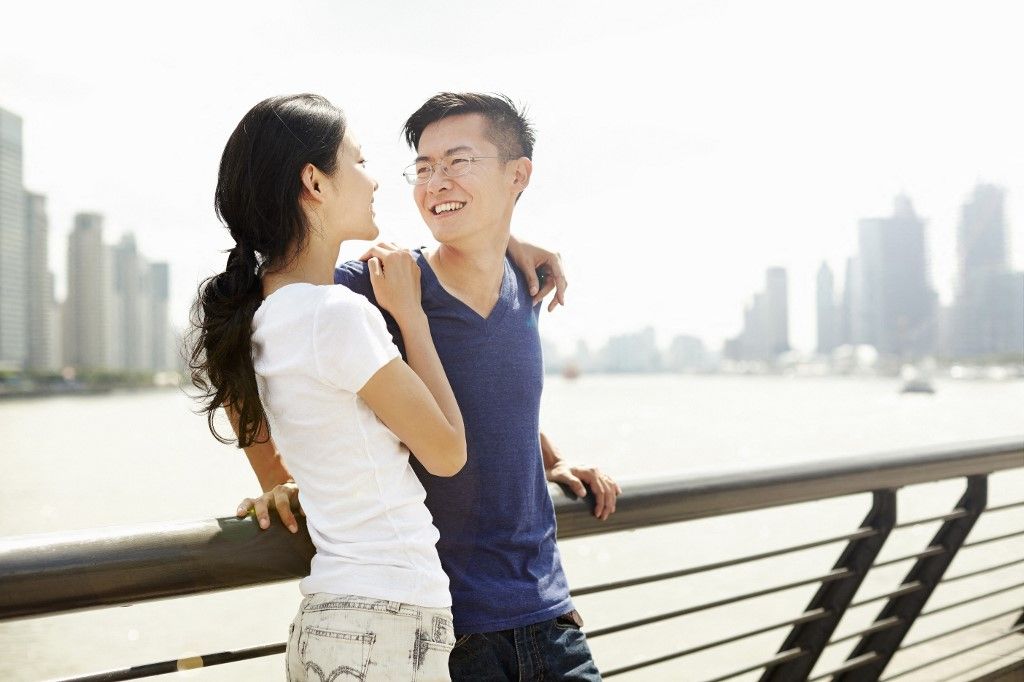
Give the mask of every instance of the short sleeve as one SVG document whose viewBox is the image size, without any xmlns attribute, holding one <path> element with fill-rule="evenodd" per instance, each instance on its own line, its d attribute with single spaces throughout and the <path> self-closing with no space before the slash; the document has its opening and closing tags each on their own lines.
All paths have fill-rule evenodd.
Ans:
<svg viewBox="0 0 1024 682">
<path fill-rule="evenodd" d="M 335 284 L 343 285 L 349 289 L 375 302 L 367 263 L 360 261 L 347 261 L 335 268 L 334 277 Z"/>
<path fill-rule="evenodd" d="M 322 380 L 330 386 L 354 393 L 358 392 L 375 373 L 399 355 L 380 312 L 363 297 L 341 286 L 328 287 L 328 293 L 317 308 L 314 320 L 314 350 L 317 369 Z"/>
</svg>

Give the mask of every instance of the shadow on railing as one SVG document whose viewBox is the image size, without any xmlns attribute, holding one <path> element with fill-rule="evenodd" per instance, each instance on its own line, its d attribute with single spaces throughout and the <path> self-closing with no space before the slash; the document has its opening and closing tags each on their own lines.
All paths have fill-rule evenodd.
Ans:
<svg viewBox="0 0 1024 682">
<path fill-rule="evenodd" d="M 838 543 L 846 543 L 831 571 L 806 580 L 751 585 L 742 593 L 586 632 L 589 640 L 807 585 L 820 585 L 809 604 L 789 616 L 706 643 L 604 670 L 605 679 L 639 670 L 786 627 L 790 631 L 778 653 L 769 659 L 742 662 L 736 669 L 703 682 L 716 682 L 759 671 L 761 682 L 829 679 L 850 682 L 899 678 L 1024 631 L 1024 603 L 1006 603 L 1001 612 L 910 643 L 902 642 L 916 620 L 1023 587 L 1024 581 L 928 610 L 923 608 L 937 586 L 1024 563 L 1024 557 L 1005 557 L 981 569 L 946 577 L 946 570 L 959 551 L 1024 535 L 1024 527 L 999 535 L 966 541 L 979 516 L 1024 507 L 1024 499 L 987 508 L 988 474 L 999 471 L 1024 468 L 1024 438 L 835 460 L 721 475 L 627 483 L 614 515 L 604 523 L 595 523 L 587 506 L 553 490 L 560 540 L 871 492 L 873 504 L 859 527 L 835 536 L 684 569 L 579 588 L 572 595 L 578 597 L 699 574 Z M 226 519 L 5 538 L 0 540 L 0 621 L 262 584 L 305 576 L 314 550 L 304 527 L 295 536 L 278 525 L 263 532 L 250 520 Z M 966 490 L 951 512 L 897 524 L 897 489 L 908 485 L 965 477 Z M 894 654 L 1017 614 L 1014 624 L 992 637 L 881 678 Z M 173 660 L 72 679 L 79 680 L 125 680 L 282 653 L 284 643 Z M 875 561 L 891 530 L 939 521 L 942 525 L 922 551 L 882 562 Z M 913 565 L 896 590 L 854 601 L 868 570 L 913 560 Z M 837 639 L 832 638 L 847 609 L 877 602 L 882 606 L 870 626 Z M 827 647 L 852 640 L 858 641 L 842 665 L 810 678 L 813 668 Z"/>
</svg>

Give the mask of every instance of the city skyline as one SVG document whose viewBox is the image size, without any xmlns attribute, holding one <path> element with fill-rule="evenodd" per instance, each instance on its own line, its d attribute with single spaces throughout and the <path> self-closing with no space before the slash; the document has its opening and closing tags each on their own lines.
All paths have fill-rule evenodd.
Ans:
<svg viewBox="0 0 1024 682">
<path fill-rule="evenodd" d="M 132 233 L 124 234 L 115 246 L 104 241 L 102 214 L 76 212 L 73 230 L 67 239 L 65 269 L 57 269 L 67 278 L 66 296 L 59 302 L 54 294 L 54 273 L 49 266 L 51 244 L 46 195 L 26 189 L 23 183 L 24 144 L 21 117 L 0 107 L 0 311 L 0 370 L 49 374 L 73 372 L 98 372 L 119 371 L 146 373 L 176 369 L 180 364 L 168 320 L 169 266 L 161 262 L 152 263 L 139 253 Z"/>
<path fill-rule="evenodd" d="M 202 23 L 169 16 L 167 26 L 123 29 L 132 8 L 67 6 L 55 27 L 41 8 L 20 7 L 12 12 L 12 38 L 0 46 L 0 103 L 26 120 L 26 186 L 47 195 L 53 244 L 63 243 L 76 211 L 103 212 L 111 239 L 133 231 L 141 250 L 173 264 L 169 307 L 175 325 L 184 324 L 197 281 L 222 267 L 229 242 L 211 211 L 217 161 L 227 135 L 247 108 L 266 95 L 305 90 L 321 92 L 343 106 L 381 184 L 375 204 L 383 237 L 413 246 L 430 242 L 399 174 L 411 155 L 397 136 L 402 119 L 426 97 L 441 89 L 499 90 L 528 105 L 539 132 L 534 177 L 515 214 L 516 233 L 563 252 L 571 283 L 567 308 L 542 318 L 542 331 L 568 349 L 581 337 L 593 343 L 652 324 L 662 344 L 680 333 L 699 336 L 715 346 L 741 331 L 744 308 L 768 266 L 787 268 L 791 301 L 790 344 L 798 350 L 815 348 L 815 276 L 823 258 L 841 279 L 844 259 L 856 249 L 859 219 L 886 213 L 895 194 L 908 193 L 926 226 L 933 287 L 944 305 L 953 301 L 959 207 L 977 181 L 1005 186 L 1012 263 L 1024 263 L 1020 194 L 1024 186 L 1022 103 L 1010 87 L 1024 50 L 1014 37 L 1012 12 L 980 2 L 965 13 L 927 3 L 863 3 L 848 9 L 795 1 L 767 9 L 755 3 L 651 5 L 644 11 L 574 2 L 480 9 L 460 1 L 428 14 L 416 8 L 397 14 L 375 7 L 334 8 L 326 4 L 284 15 L 270 35 L 256 26 L 269 3 L 205 7 Z M 418 68 L 417 48 L 429 31 L 457 18 L 465 36 L 431 57 L 430 69 Z M 194 49 L 183 51 L 169 35 L 195 35 Z M 365 245 L 352 243 L 341 256 L 357 257 Z M 73 29 L 82 23 L 95 28 L 87 35 Z M 38 50 L 49 41 L 61 49 Z"/>
<path fill-rule="evenodd" d="M 932 354 L 965 357 L 1012 352 L 1024 344 L 1024 273 L 1011 269 L 1005 211 L 1006 189 L 979 182 L 961 207 L 957 235 L 956 289 L 953 304 L 942 306 L 932 285 L 925 224 L 906 193 L 895 196 L 890 216 L 859 218 L 857 251 L 847 256 L 842 289 L 837 289 L 831 267 L 823 260 L 816 274 L 815 301 L 818 355 L 827 356 L 841 345 L 870 345 L 886 358 L 917 358 Z M 158 370 L 176 366 L 176 335 L 168 325 L 169 264 L 151 263 L 139 253 L 133 233 L 127 233 L 114 245 L 104 242 L 102 214 L 76 212 L 67 250 L 68 295 L 59 303 L 54 296 L 54 273 L 48 269 L 49 231 L 46 196 L 20 187 L 24 154 L 19 117 L 0 108 L 1 183 L 8 210 L 3 216 L 3 244 L 22 244 L 25 257 L 12 280 L 10 266 L 0 272 L 8 311 L 27 312 L 14 336 L 7 318 L 1 330 L 7 338 L 25 337 L 21 355 L 11 352 L 9 339 L 2 359 L 9 368 L 21 363 L 28 369 L 57 369 L 68 366 L 84 369 Z M 698 336 L 676 334 L 667 346 L 658 343 L 653 326 L 612 336 L 594 355 L 579 338 L 572 361 L 605 371 L 701 371 L 718 368 L 719 355 Z M 763 289 L 748 297 L 739 334 L 724 341 L 720 355 L 732 361 L 774 363 L 792 348 L 789 342 L 789 280 L 786 268 L 767 267 Z M 548 338 L 544 343 L 555 368 L 563 366 L 559 347 Z M 24 221 L 10 220 L 19 204 Z M 25 306 L 11 306 L 21 296 Z"/>
</svg>

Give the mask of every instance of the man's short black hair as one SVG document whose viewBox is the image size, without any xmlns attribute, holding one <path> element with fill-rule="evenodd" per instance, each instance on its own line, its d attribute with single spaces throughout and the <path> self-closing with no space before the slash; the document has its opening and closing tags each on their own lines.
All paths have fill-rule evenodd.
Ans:
<svg viewBox="0 0 1024 682">
<path fill-rule="evenodd" d="M 431 97 L 406 121 L 403 132 L 405 139 L 413 150 L 417 150 L 423 130 L 432 123 L 451 116 L 476 113 L 481 114 L 488 120 L 487 137 L 497 148 L 504 161 L 525 157 L 532 159 L 535 136 L 533 129 L 525 114 L 525 110 L 519 108 L 506 96 L 499 94 L 463 93 L 444 92 Z"/>
</svg>

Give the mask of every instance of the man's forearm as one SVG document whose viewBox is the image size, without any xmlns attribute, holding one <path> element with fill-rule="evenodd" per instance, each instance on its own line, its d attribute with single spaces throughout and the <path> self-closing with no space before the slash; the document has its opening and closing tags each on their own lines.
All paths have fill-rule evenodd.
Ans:
<svg viewBox="0 0 1024 682">
<path fill-rule="evenodd" d="M 545 471 L 549 471 L 562 461 L 561 455 L 544 433 L 540 431 L 540 440 L 542 457 Z"/>
</svg>

